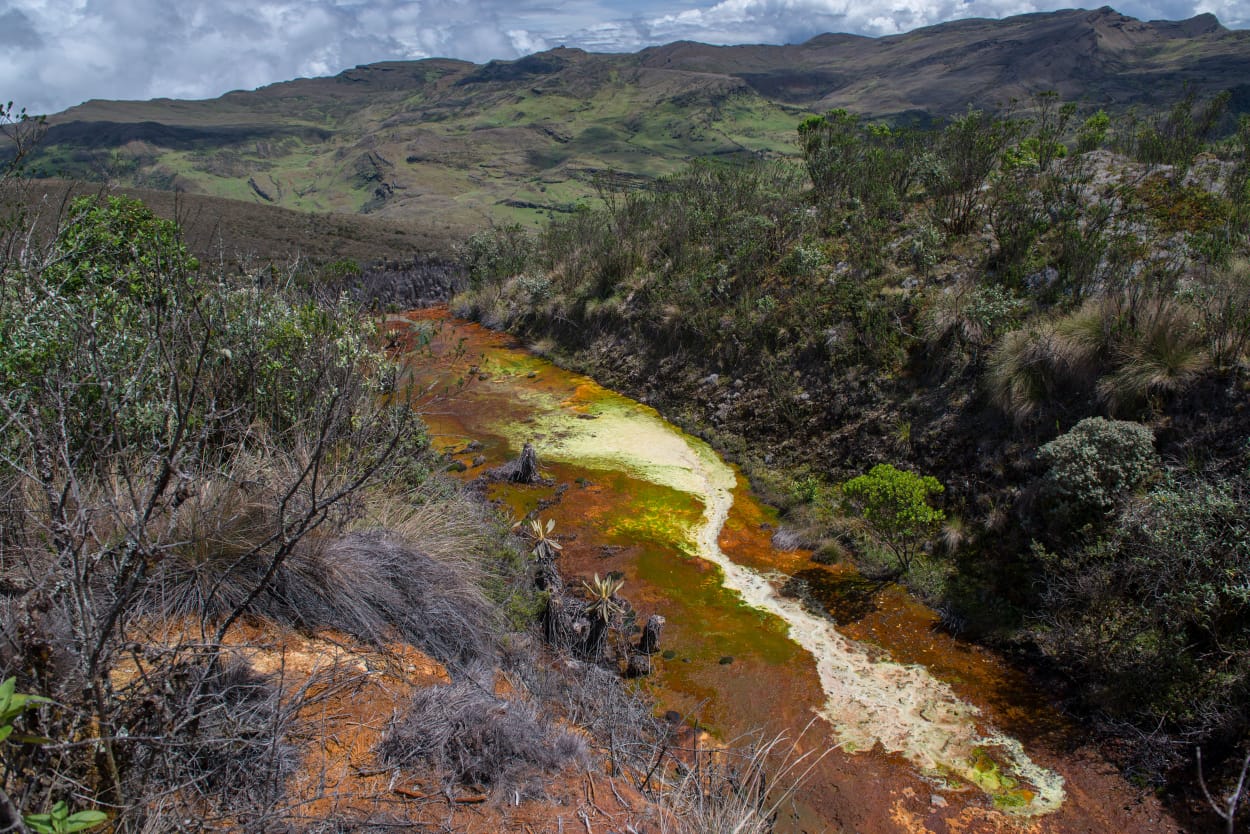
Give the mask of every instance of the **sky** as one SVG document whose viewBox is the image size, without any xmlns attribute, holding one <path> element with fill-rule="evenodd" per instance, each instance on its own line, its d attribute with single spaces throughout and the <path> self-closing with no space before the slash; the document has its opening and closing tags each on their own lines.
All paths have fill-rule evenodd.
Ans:
<svg viewBox="0 0 1250 834">
<path fill-rule="evenodd" d="M 88 99 L 212 98 L 234 89 L 249 89 L 292 78 L 330 75 L 362 63 L 441 56 L 472 60 L 509 59 L 561 45 L 596 51 L 629 51 L 685 38 L 710 43 L 798 43 L 826 31 L 882 36 L 958 18 L 1004 16 L 1066 7 L 1050 0 L 841 0 L 535 0 L 0 0 L 0 102 L 11 101 L 33 113 L 53 113 Z M 1229 28 L 1250 28 L 1250 3 L 1245 0 L 1126 0 L 1114 6 L 1121 12 L 1141 19 L 1182 19 L 1211 11 Z"/>
</svg>

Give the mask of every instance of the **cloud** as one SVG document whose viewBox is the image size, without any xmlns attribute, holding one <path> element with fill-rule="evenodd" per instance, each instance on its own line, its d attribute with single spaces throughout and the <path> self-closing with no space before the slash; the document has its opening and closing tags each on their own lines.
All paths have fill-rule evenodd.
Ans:
<svg viewBox="0 0 1250 834">
<path fill-rule="evenodd" d="M 645 0 L 586 0 L 558 3 L 548 0 L 178 0 L 0 0 L 0 100 L 12 100 L 33 112 L 54 112 L 89 98 L 212 97 L 232 89 L 251 88 L 300 76 L 329 75 L 363 62 L 443 56 L 479 61 L 513 58 L 561 44 L 597 51 L 627 51 L 683 38 L 716 43 L 797 43 L 825 31 L 890 34 L 961 17 L 992 17 L 1064 7 L 1064 0 Z M 1228 26 L 1250 26 L 1250 11 L 1243 0 L 1132 0 L 1120 9 L 1137 17 L 1177 19 L 1212 11 Z"/>
<path fill-rule="evenodd" d="M 29 17 L 19 9 L 11 8 L 0 13 L 0 48 L 8 47 L 12 48 L 31 49 L 41 47 L 42 40 Z"/>
</svg>

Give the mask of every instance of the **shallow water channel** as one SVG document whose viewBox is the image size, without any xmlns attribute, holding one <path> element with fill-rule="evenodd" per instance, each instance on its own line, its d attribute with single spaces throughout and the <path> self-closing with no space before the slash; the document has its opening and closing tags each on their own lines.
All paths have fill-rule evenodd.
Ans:
<svg viewBox="0 0 1250 834">
<path fill-rule="evenodd" d="M 555 488 L 491 486 L 491 495 L 522 515 L 543 502 L 563 546 L 559 567 L 567 577 L 622 572 L 625 595 L 644 618 L 658 612 L 667 618 L 662 647 L 670 650 L 646 682 L 663 707 L 698 719 L 724 739 L 756 730 L 797 734 L 810 724 L 801 744 L 809 749 L 828 750 L 777 828 L 793 832 L 1179 831 L 1151 798 L 1138 796 L 1058 715 L 1025 676 L 989 653 L 941 631 L 935 616 L 896 587 L 867 589 L 848 566 L 819 567 L 805 551 L 775 551 L 770 540 L 776 517 L 753 498 L 742 476 L 703 442 L 667 423 L 655 411 L 529 353 L 507 336 L 449 318 L 442 309 L 393 318 L 389 326 L 426 347 L 413 353 L 409 382 L 437 447 L 456 456 L 469 479 L 516 456 L 524 442 L 532 442 Z M 797 573 L 840 614 L 838 624 L 778 590 Z"/>
</svg>

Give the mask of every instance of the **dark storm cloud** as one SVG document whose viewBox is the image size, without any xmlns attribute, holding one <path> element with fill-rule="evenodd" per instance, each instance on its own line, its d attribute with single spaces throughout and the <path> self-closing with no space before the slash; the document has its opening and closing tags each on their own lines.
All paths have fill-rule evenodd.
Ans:
<svg viewBox="0 0 1250 834">
<path fill-rule="evenodd" d="M 36 49 L 42 45 L 42 40 L 29 17 L 18 9 L 0 5 L 0 48 Z"/>
<path fill-rule="evenodd" d="M 999 17 L 1072 5 L 1061 0 L 746 0 L 699 2 L 695 0 L 593 0 L 558 4 L 547 0 L 179 0 L 0 0 L 0 100 L 11 99 L 30 110 L 52 112 L 89 98 L 207 97 L 295 77 L 332 74 L 357 64 L 383 60 L 446 56 L 478 61 L 518 56 L 562 44 L 600 51 L 624 51 L 683 38 L 718 43 L 794 43 L 829 30 L 885 35 L 964 16 Z M 1136 17 L 1178 19 L 1209 11 L 1234 28 L 1250 25 L 1250 10 L 1242 0 L 1133 0 L 1118 7 Z"/>
</svg>

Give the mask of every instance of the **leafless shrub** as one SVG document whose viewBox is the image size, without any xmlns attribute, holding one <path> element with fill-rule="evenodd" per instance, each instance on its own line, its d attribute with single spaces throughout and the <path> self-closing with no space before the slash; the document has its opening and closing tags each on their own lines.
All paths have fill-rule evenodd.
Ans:
<svg viewBox="0 0 1250 834">
<path fill-rule="evenodd" d="M 8 750 L 9 786 L 16 804 L 42 806 L 46 796 L 78 796 L 81 802 L 113 803 L 124 830 L 161 831 L 185 830 L 185 819 L 264 817 L 282 805 L 286 780 L 298 764 L 297 751 L 288 740 L 305 693 L 283 693 L 270 679 L 254 674 L 245 663 L 205 651 L 195 654 L 179 646 L 166 649 L 132 650 L 132 660 L 116 669 L 111 680 L 110 720 L 118 729 L 105 748 L 92 715 L 74 707 L 73 692 L 65 692 L 65 701 L 49 702 L 26 715 L 24 728 L 51 741 Z M 104 767 L 111 768 L 120 795 L 144 798 L 133 807 L 118 807 L 116 794 L 94 791 L 90 787 Z"/>
<path fill-rule="evenodd" d="M 585 739 L 559 727 L 550 717 L 545 717 L 528 701 L 499 699 L 473 682 L 463 680 L 417 691 L 405 714 L 394 721 L 377 750 L 382 761 L 398 767 L 428 766 L 441 776 L 449 793 L 457 785 L 519 789 L 531 774 L 548 772 L 586 756 Z"/>
<path fill-rule="evenodd" d="M 675 777 L 662 782 L 655 796 L 666 812 L 660 815 L 661 834 L 770 834 L 780 809 L 793 797 L 811 770 L 832 750 L 799 752 L 798 739 L 790 741 L 783 733 L 768 739 L 756 735 L 740 743 L 694 753 L 694 765 L 678 769 Z"/>
<path fill-rule="evenodd" d="M 297 749 L 286 740 L 294 722 L 295 710 L 304 703 L 298 698 L 284 706 L 279 688 L 270 680 L 254 673 L 247 664 L 231 658 L 221 663 L 176 662 L 171 666 L 155 663 L 145 672 L 152 677 L 137 688 L 143 697 L 127 700 L 121 717 L 130 737 L 144 738 L 128 757 L 128 793 L 152 797 L 174 790 L 183 808 L 212 809 L 218 813 L 243 812 L 254 814 L 273 807 L 281 798 L 286 778 L 294 772 L 299 760 Z"/>
<path fill-rule="evenodd" d="M 771 539 L 772 546 L 777 550 L 786 551 L 806 547 L 811 547 L 811 539 L 807 532 L 788 526 L 781 526 L 774 533 Z"/>
<path fill-rule="evenodd" d="M 1225 834 L 1234 834 L 1236 827 L 1239 807 L 1244 798 L 1250 783 L 1247 778 L 1250 773 L 1250 753 L 1247 754 L 1241 766 L 1235 785 L 1226 796 L 1217 798 L 1210 791 L 1204 774 L 1201 749 L 1197 749 L 1197 763 L 1199 783 L 1204 797 L 1211 808 L 1225 823 Z"/>
</svg>

